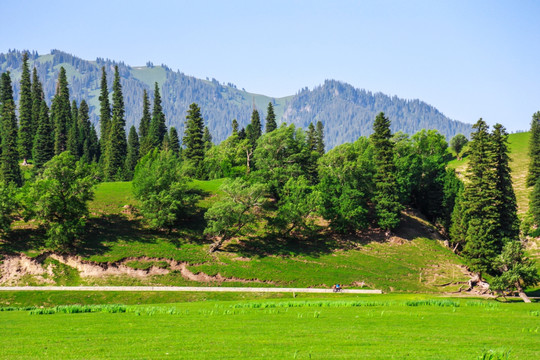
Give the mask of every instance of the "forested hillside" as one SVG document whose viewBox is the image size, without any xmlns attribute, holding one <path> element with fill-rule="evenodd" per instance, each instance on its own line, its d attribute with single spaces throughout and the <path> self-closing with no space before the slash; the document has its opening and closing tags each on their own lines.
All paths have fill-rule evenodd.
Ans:
<svg viewBox="0 0 540 360">
<path fill-rule="evenodd" d="M 170 69 L 166 65 L 155 66 L 150 62 L 141 67 L 133 67 L 120 62 L 99 58 L 94 61 L 87 61 L 54 49 L 49 55 L 40 55 L 35 52 L 29 54 L 29 68 L 36 67 L 38 76 L 42 82 L 46 99 L 51 99 L 55 93 L 56 81 L 61 65 L 66 69 L 71 98 L 80 103 L 84 98 L 89 104 L 91 122 L 98 127 L 99 107 L 99 90 L 101 71 L 103 65 L 109 75 L 108 89 L 112 89 L 112 74 L 116 64 L 119 69 L 126 108 L 126 129 L 139 123 L 142 113 L 142 97 L 145 89 L 152 99 L 155 81 L 160 85 L 164 112 L 167 126 L 177 128 L 181 137 L 184 131 L 185 116 L 190 104 L 196 102 L 201 108 L 203 117 L 215 142 L 219 143 L 232 133 L 231 122 L 236 118 L 240 127 L 248 126 L 254 104 L 264 120 L 268 103 L 273 103 L 278 123 L 285 122 L 306 128 L 309 123 L 320 121 L 324 124 L 327 137 L 327 150 L 345 142 L 350 142 L 371 133 L 371 122 L 377 113 L 383 111 L 392 119 L 394 132 L 401 131 L 412 134 L 422 129 L 437 129 L 448 139 L 458 133 L 470 134 L 471 125 L 449 119 L 433 107 L 419 100 L 407 100 L 353 88 L 347 84 L 335 81 L 328 81 L 313 90 L 303 89 L 293 96 L 273 98 L 240 90 L 233 84 L 224 84 L 215 79 L 202 80 Z M 11 51 L 0 55 L 0 72 L 10 71 L 13 81 L 15 99 L 18 103 L 22 60 L 22 51 Z"/>
</svg>

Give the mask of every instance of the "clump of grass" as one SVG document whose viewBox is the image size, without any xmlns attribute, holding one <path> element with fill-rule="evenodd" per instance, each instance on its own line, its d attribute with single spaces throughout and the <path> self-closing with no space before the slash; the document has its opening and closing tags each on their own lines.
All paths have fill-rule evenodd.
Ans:
<svg viewBox="0 0 540 360">
<path fill-rule="evenodd" d="M 480 301 L 468 301 L 466 304 L 467 306 L 472 307 L 482 307 L 491 309 L 498 308 L 499 306 L 499 304 L 494 302 Z"/>
<path fill-rule="evenodd" d="M 8 307 L 0 307 L 0 312 L 17 311 L 26 311 L 33 310 L 37 308 L 36 306 L 15 307 L 10 306 Z"/>
<path fill-rule="evenodd" d="M 407 306 L 429 306 L 450 307 L 459 307 L 460 303 L 457 301 L 445 299 L 429 299 L 427 300 L 410 300 L 405 302 L 406 307 Z"/>
<path fill-rule="evenodd" d="M 288 302 L 259 302 L 241 303 L 230 305 L 234 308 L 252 308 L 256 309 L 277 308 L 316 307 L 361 307 L 384 306 L 388 306 L 392 304 L 390 302 L 370 301 L 290 301 Z"/>
<path fill-rule="evenodd" d="M 479 360 L 506 360 L 510 359 L 510 350 L 501 349 L 491 350 L 493 349 L 486 350 L 488 349 L 484 349 L 482 353 L 476 358 Z"/>
</svg>

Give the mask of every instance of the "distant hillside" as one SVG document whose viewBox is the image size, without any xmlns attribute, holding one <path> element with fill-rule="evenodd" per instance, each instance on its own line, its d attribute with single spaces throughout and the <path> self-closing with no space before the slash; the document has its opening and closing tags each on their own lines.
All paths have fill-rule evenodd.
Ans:
<svg viewBox="0 0 540 360">
<path fill-rule="evenodd" d="M 154 83 L 158 82 L 161 88 L 164 109 L 168 126 L 175 126 L 182 136 L 186 111 L 192 102 L 198 103 L 215 142 L 223 141 L 231 132 L 231 121 L 236 118 L 241 126 L 248 125 L 254 104 L 264 119 L 268 102 L 273 102 L 278 121 L 290 123 L 305 127 L 311 122 L 322 121 L 325 126 L 327 150 L 341 143 L 354 141 L 360 136 L 370 134 L 373 120 L 378 112 L 384 111 L 393 123 L 393 131 L 403 131 L 411 134 L 424 128 L 437 129 L 449 139 L 457 133 L 470 134 L 471 125 L 449 119 L 433 107 L 419 100 L 406 100 L 377 93 L 356 89 L 347 84 L 331 80 L 313 90 L 303 89 L 293 96 L 273 98 L 240 90 L 233 84 L 223 84 L 215 79 L 202 80 L 170 69 L 166 65 L 156 66 L 150 63 L 145 66 L 133 67 L 120 62 L 99 58 L 94 61 L 84 60 L 58 50 L 53 50 L 49 55 L 40 55 L 33 51 L 30 57 L 30 67 L 36 67 L 48 100 L 54 95 L 56 78 L 61 65 L 66 69 L 72 98 L 79 102 L 84 99 L 90 104 L 92 122 L 98 125 L 99 102 L 98 102 L 101 67 L 105 66 L 108 75 L 109 89 L 112 89 L 114 65 L 119 65 L 126 108 L 126 126 L 138 125 L 142 111 L 142 95 L 144 88 L 153 96 Z M 17 100 L 22 62 L 22 51 L 11 51 L 0 55 L 0 72 L 11 71 Z"/>
</svg>

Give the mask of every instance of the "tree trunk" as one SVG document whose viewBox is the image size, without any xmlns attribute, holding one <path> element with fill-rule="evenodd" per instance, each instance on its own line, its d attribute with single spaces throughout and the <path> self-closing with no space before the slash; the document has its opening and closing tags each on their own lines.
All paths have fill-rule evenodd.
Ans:
<svg viewBox="0 0 540 360">
<path fill-rule="evenodd" d="M 531 301 L 528 297 L 519 283 L 518 281 L 515 285 L 516 285 L 516 289 L 518 290 L 518 293 L 521 299 L 526 303 L 531 303 Z"/>
<path fill-rule="evenodd" d="M 223 244 L 223 238 L 221 237 L 219 238 L 218 238 L 210 245 L 209 249 L 209 253 L 212 253 L 220 249 L 222 244 Z"/>
</svg>

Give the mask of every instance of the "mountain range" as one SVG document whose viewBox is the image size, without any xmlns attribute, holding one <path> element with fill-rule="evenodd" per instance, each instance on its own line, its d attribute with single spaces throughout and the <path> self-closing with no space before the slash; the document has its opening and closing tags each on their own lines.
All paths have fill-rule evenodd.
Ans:
<svg viewBox="0 0 540 360">
<path fill-rule="evenodd" d="M 91 120 L 98 128 L 99 102 L 98 98 L 102 66 L 107 70 L 108 88 L 112 89 L 114 66 L 118 65 L 126 110 L 126 127 L 138 126 L 142 113 L 143 89 L 147 90 L 152 99 L 155 83 L 159 83 L 167 126 L 175 126 L 182 137 L 186 112 L 190 104 L 194 102 L 198 104 L 215 143 L 222 141 L 232 133 L 231 121 L 236 118 L 241 128 L 250 122 L 252 110 L 256 108 L 260 113 L 264 123 L 268 102 L 273 103 L 278 123 L 287 122 L 305 128 L 312 122 L 322 121 L 325 129 L 325 139 L 327 150 L 345 142 L 355 141 L 359 137 L 371 134 L 373 121 L 377 113 L 383 111 L 392 122 L 392 132 L 402 131 L 410 135 L 422 129 L 436 129 L 448 139 L 459 133 L 470 135 L 471 125 L 448 118 L 434 107 L 420 100 L 408 100 L 360 89 L 336 80 L 326 80 L 323 84 L 312 89 L 303 88 L 294 95 L 278 98 L 248 92 L 231 83 L 221 83 L 215 79 L 199 79 L 171 69 L 165 65 L 156 66 L 150 62 L 143 66 L 130 66 L 121 61 L 98 58 L 94 61 L 85 60 L 59 50 L 52 50 L 50 54 L 41 55 L 34 51 L 29 53 L 29 64 L 31 69 L 35 67 L 43 85 L 46 98 L 49 103 L 54 95 L 59 68 L 64 67 L 67 73 L 71 97 L 79 103 L 84 98 L 90 106 Z M 0 72 L 10 71 L 16 102 L 18 98 L 23 51 L 11 50 L 6 53 L 0 53 Z"/>
</svg>

